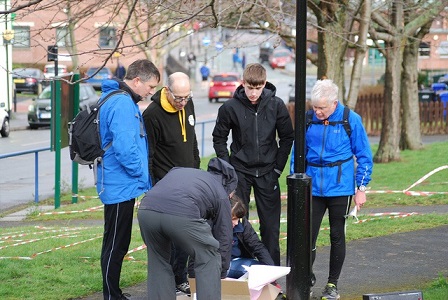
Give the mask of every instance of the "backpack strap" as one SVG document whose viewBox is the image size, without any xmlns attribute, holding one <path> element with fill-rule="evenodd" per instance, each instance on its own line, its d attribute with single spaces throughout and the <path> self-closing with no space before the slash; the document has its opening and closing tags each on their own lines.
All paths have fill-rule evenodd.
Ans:
<svg viewBox="0 0 448 300">
<path fill-rule="evenodd" d="M 344 108 L 343 116 L 343 120 L 339 121 L 334 121 L 322 120 L 314 121 L 312 120 L 314 112 L 312 109 L 308 110 L 306 113 L 306 130 L 311 124 L 330 125 L 334 126 L 338 124 L 342 124 L 346 132 L 349 137 L 351 136 L 351 127 L 349 121 L 349 116 L 350 110 L 346 105 Z"/>
<path fill-rule="evenodd" d="M 120 89 L 119 89 L 111 92 L 98 102 L 97 106 L 95 109 L 99 110 L 100 107 L 110 98 L 115 95 L 122 94 L 127 94 L 126 92 Z M 100 137 L 99 126 L 99 118 L 100 111 L 98 111 L 96 121 L 98 125 L 97 127 L 97 131 L 98 137 Z M 113 142 L 111 142 L 106 145 L 106 147 L 102 149 L 105 151 L 111 147 L 112 143 Z M 101 137 L 99 140 L 101 141 Z M 99 163 L 101 162 L 100 160 Z"/>
<path fill-rule="evenodd" d="M 126 92 L 120 89 L 111 92 L 102 99 L 98 103 L 95 109 L 99 110 L 100 107 L 110 98 L 115 95 L 123 94 L 127 94 Z M 93 168 L 94 180 L 96 186 L 97 184 L 97 173 L 98 163 L 99 165 L 100 163 L 102 172 L 104 172 L 104 167 L 102 164 L 102 158 L 100 157 L 95 159 L 93 164 Z M 100 127 L 99 125 L 100 111 L 98 111 L 97 118 L 96 117 L 97 127 L 97 132 L 100 142 L 101 140 L 99 129 Z M 104 152 L 105 152 L 112 146 L 112 142 L 110 142 L 103 148 Z M 102 181 L 101 185 L 102 187 L 100 192 L 99 195 L 104 191 L 104 186 Z M 102 177 L 104 181 L 104 174 Z"/>
</svg>

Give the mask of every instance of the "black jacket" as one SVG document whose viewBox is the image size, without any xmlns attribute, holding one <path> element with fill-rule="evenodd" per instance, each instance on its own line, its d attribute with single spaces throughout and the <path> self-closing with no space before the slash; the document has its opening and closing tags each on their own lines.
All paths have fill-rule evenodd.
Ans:
<svg viewBox="0 0 448 300">
<path fill-rule="evenodd" d="M 233 98 L 224 103 L 219 109 L 217 119 L 213 133 L 213 144 L 217 156 L 231 163 L 237 171 L 254 176 L 261 176 L 274 170 L 283 171 L 289 155 L 294 138 L 292 123 L 289 113 L 283 100 L 275 96 L 276 88 L 268 81 L 260 97 L 259 103 L 255 106 L 251 104 L 245 93 L 243 86 L 239 86 L 235 92 Z M 230 131 L 232 132 L 232 142 L 230 146 L 230 154 L 227 146 L 227 142 Z"/>
<path fill-rule="evenodd" d="M 214 237 L 219 243 L 219 250 L 222 260 L 222 267 L 223 275 L 228 270 L 230 262 L 230 255 L 232 236 L 231 208 L 230 204 L 228 191 L 232 191 L 236 189 L 237 181 L 237 176 L 232 166 L 225 162 L 222 164 L 214 164 L 214 169 L 208 172 L 203 170 L 190 168 L 173 168 L 150 190 L 146 194 L 141 201 L 139 210 L 149 210 L 171 215 L 194 219 L 207 219 L 211 225 L 212 233 Z M 219 159 L 213 158 L 211 163 Z"/>
<path fill-rule="evenodd" d="M 274 265 L 274 262 L 271 257 L 267 249 L 261 241 L 251 225 L 246 218 L 243 218 L 241 222 L 243 227 L 243 231 L 234 231 L 238 239 L 238 246 L 241 252 L 240 257 L 257 259 L 261 263 L 267 265 Z"/>
<path fill-rule="evenodd" d="M 152 181 L 154 183 L 163 178 L 170 169 L 174 167 L 181 167 L 200 168 L 200 162 L 199 151 L 194 127 L 196 120 L 193 102 L 189 101 L 184 108 L 186 115 L 186 141 L 184 143 L 180 124 L 178 112 L 172 113 L 163 109 L 160 102 L 161 94 L 161 89 L 151 97 L 152 102 L 143 113 L 143 117 L 148 138 L 149 146 L 149 170 Z"/>
</svg>

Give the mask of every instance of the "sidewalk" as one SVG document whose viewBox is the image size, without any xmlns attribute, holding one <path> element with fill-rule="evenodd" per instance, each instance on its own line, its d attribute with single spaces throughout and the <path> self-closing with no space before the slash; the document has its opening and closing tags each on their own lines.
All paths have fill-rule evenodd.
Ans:
<svg viewBox="0 0 448 300">
<path fill-rule="evenodd" d="M 347 244 L 347 255 L 338 286 L 342 300 L 361 299 L 364 294 L 369 294 L 418 290 L 418 287 L 436 280 L 440 275 L 448 277 L 447 245 L 448 237 L 448 225 L 429 229 L 425 229 L 411 232 L 394 234 L 386 236 L 352 241 Z M 316 285 L 311 289 L 315 296 L 320 296 L 328 275 L 328 266 L 330 246 L 318 248 L 314 269 L 317 279 Z M 406 213 L 416 212 L 421 214 L 426 213 L 448 214 L 448 205 L 440 205 L 438 206 L 397 207 L 390 207 L 386 209 L 365 209 L 363 213 L 397 212 Z M 140 300 L 147 299 L 146 281 L 134 286 L 124 288 L 123 291 L 130 294 L 132 300 Z M 101 293 L 96 293 L 86 297 L 78 299 L 92 300 L 101 298 Z M 287 289 L 285 276 L 278 281 L 286 294 Z M 286 257 L 282 257 L 282 265 L 286 266 Z"/>
</svg>

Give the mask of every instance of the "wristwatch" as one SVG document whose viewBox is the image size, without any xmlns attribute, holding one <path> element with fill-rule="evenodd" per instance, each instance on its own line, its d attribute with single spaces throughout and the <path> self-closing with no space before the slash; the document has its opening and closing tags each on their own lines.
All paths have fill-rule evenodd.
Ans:
<svg viewBox="0 0 448 300">
<path fill-rule="evenodd" d="M 367 188 L 366 187 L 365 185 L 360 185 L 358 188 L 359 191 L 364 192 L 365 192 Z"/>
</svg>

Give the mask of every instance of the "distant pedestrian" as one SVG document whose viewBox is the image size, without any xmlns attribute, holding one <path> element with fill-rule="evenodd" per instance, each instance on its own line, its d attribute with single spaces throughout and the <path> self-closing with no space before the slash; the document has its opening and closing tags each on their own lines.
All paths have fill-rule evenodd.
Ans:
<svg viewBox="0 0 448 300">
<path fill-rule="evenodd" d="M 246 56 L 245 52 L 242 53 L 241 64 L 243 70 L 244 70 L 246 66 Z"/>
<path fill-rule="evenodd" d="M 126 74 L 126 70 L 124 66 L 122 65 L 124 64 L 118 63 L 117 67 L 115 71 L 115 75 L 118 79 L 123 80 L 123 78 L 124 78 Z"/>
<path fill-rule="evenodd" d="M 188 62 L 191 63 L 196 63 L 196 57 L 194 53 L 192 52 L 190 52 L 187 57 Z"/>
<path fill-rule="evenodd" d="M 200 71 L 202 79 L 202 87 L 205 88 L 206 88 L 208 83 L 208 79 L 210 75 L 210 70 L 206 64 L 204 64 L 200 69 Z"/>
<path fill-rule="evenodd" d="M 238 49 L 235 49 L 233 55 L 232 54 L 232 59 L 233 65 L 232 70 L 237 71 L 238 69 L 238 65 L 240 62 L 239 52 Z"/>
</svg>

